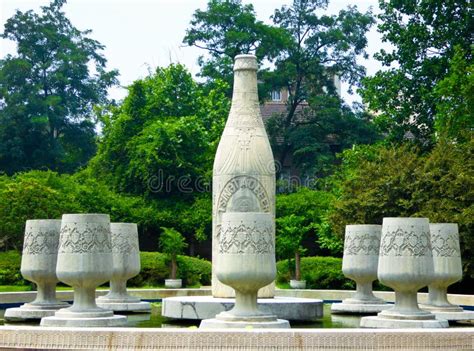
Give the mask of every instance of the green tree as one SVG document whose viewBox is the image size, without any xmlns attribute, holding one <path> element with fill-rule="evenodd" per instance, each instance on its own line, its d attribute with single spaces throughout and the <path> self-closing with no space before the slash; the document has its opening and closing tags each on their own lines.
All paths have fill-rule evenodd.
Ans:
<svg viewBox="0 0 474 351">
<path fill-rule="evenodd" d="M 258 21 L 251 5 L 244 5 L 238 0 L 228 1 L 210 0 L 206 11 L 197 10 L 183 42 L 205 49 L 210 54 L 208 59 L 201 58 L 202 75 L 212 78 L 223 76 L 230 81 L 232 64 L 235 54 L 254 52 L 260 60 L 267 59 L 276 66 L 273 70 L 263 69 L 259 72 L 260 80 L 264 82 L 260 87 L 260 97 L 266 98 L 265 94 L 274 89 L 286 88 L 290 94 L 286 113 L 276 116 L 268 127 L 273 149 L 282 165 L 290 153 L 294 155 L 294 163 L 309 174 L 325 168 L 333 159 L 334 153 L 341 150 L 329 150 L 335 133 L 337 137 L 335 142 L 340 149 L 352 145 L 349 141 L 365 142 L 373 140 L 374 134 L 367 125 L 367 120 L 351 112 L 337 97 L 333 81 L 335 74 L 355 85 L 365 73 L 365 68 L 357 63 L 357 56 L 366 56 L 365 49 L 367 42 L 365 34 L 373 22 L 371 13 L 360 13 L 356 7 L 349 7 L 336 15 L 318 15 L 318 11 L 327 8 L 328 0 L 293 1 L 292 5 L 276 10 L 273 16 L 273 25 L 265 25 Z M 218 67 L 218 71 L 210 74 L 207 66 Z M 306 102 L 310 104 L 301 114 L 300 107 Z M 357 130 L 363 134 L 359 139 L 353 130 Z"/>
<path fill-rule="evenodd" d="M 104 123 L 103 136 L 100 141 L 98 153 L 91 163 L 91 168 L 98 177 L 111 183 L 114 189 L 139 195 L 146 195 L 153 198 L 175 196 L 194 198 L 195 183 L 203 177 L 209 179 L 215 150 L 229 109 L 229 100 L 224 96 L 225 83 L 216 82 L 215 87 L 209 90 L 196 83 L 184 66 L 178 64 L 163 68 L 158 68 L 156 72 L 145 78 L 134 82 L 129 88 L 129 93 L 122 105 L 102 114 L 101 119 Z"/>
<path fill-rule="evenodd" d="M 329 216 L 331 225 L 335 232 L 342 237 L 346 224 L 382 224 L 383 217 L 428 217 L 431 222 L 453 222 L 459 224 L 462 255 L 465 271 L 469 276 L 474 277 L 474 264 L 470 253 L 474 247 L 473 227 L 474 195 L 474 171 L 473 156 L 474 140 L 464 143 L 439 142 L 430 153 L 422 154 L 412 146 L 387 146 L 381 145 L 360 147 L 344 152 L 342 168 L 335 183 L 336 200 Z"/>
<path fill-rule="evenodd" d="M 162 231 L 159 239 L 160 247 L 161 251 L 168 256 L 171 262 L 171 268 L 170 279 L 176 279 L 177 267 L 177 257 L 179 254 L 183 254 L 184 250 L 187 246 L 185 239 L 181 233 L 172 228 L 161 227 Z"/>
<path fill-rule="evenodd" d="M 239 0 L 209 0 L 206 11 L 196 10 L 184 37 L 183 42 L 188 45 L 204 49 L 209 53 L 208 57 L 200 56 L 198 62 L 201 67 L 201 76 L 213 79 L 224 79 L 231 87 L 232 77 L 232 66 L 234 57 L 239 54 L 255 53 L 259 60 L 276 56 L 284 38 L 281 31 L 277 28 L 267 25 L 256 19 L 256 15 L 252 4 L 244 4 Z"/>
<path fill-rule="evenodd" d="M 434 94 L 437 99 L 436 106 L 437 112 L 435 122 L 435 129 L 440 138 L 446 138 L 450 140 L 461 142 L 471 140 L 474 127 L 474 62 L 468 63 L 469 58 L 466 56 L 472 56 L 472 50 L 470 55 L 466 55 L 460 46 L 456 46 L 454 55 L 449 64 L 449 72 L 442 80 L 438 82 L 434 90 Z"/>
<path fill-rule="evenodd" d="M 382 131 L 387 134 L 390 140 L 400 142 L 409 134 L 422 144 L 430 143 L 433 139 L 434 125 L 438 109 L 437 103 L 440 97 L 432 91 L 449 73 L 450 60 L 454 57 L 456 46 L 469 55 L 465 56 L 468 65 L 472 63 L 471 47 L 472 23 L 471 4 L 466 0 L 441 1 L 433 0 L 407 1 L 388 0 L 379 2 L 381 12 L 378 16 L 380 23 L 378 28 L 383 40 L 393 47 L 387 51 L 383 49 L 374 56 L 388 69 L 379 71 L 375 75 L 364 80 L 361 94 L 370 109 L 377 112 L 376 121 Z"/>
<path fill-rule="evenodd" d="M 276 249 L 277 253 L 280 258 L 287 258 L 289 261 L 293 257 L 295 261 L 294 278 L 296 280 L 301 280 L 301 269 L 300 271 L 301 256 L 305 254 L 306 250 L 303 246 L 302 243 L 304 236 L 308 234 L 312 226 L 304 226 L 303 223 L 307 220 L 303 217 L 292 214 L 290 215 L 277 218 L 276 223 Z"/>
<path fill-rule="evenodd" d="M 106 71 L 106 58 L 101 53 L 104 47 L 98 42 L 88 37 L 91 31 L 80 31 L 74 27 L 61 10 L 66 0 L 53 0 L 49 6 L 42 7 L 42 14 L 36 14 L 32 10 L 24 12 L 17 11 L 14 16 L 7 20 L 1 38 L 14 41 L 17 45 L 17 55 L 7 55 L 0 62 L 0 169 L 10 174 L 22 170 L 45 168 L 68 172 L 84 165 L 95 152 L 95 124 L 93 118 L 93 105 L 106 102 L 107 88 L 116 83 L 117 71 Z"/>
</svg>

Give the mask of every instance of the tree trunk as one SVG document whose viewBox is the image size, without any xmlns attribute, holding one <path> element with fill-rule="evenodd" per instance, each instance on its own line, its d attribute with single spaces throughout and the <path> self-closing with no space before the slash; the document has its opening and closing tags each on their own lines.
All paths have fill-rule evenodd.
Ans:
<svg viewBox="0 0 474 351">
<path fill-rule="evenodd" d="M 295 280 L 299 281 L 301 280 L 300 265 L 300 255 L 299 251 L 296 251 L 295 254 Z"/>
<path fill-rule="evenodd" d="M 176 257 L 172 257 L 171 260 L 171 275 L 170 279 L 176 279 L 177 268 L 177 264 Z"/>
</svg>

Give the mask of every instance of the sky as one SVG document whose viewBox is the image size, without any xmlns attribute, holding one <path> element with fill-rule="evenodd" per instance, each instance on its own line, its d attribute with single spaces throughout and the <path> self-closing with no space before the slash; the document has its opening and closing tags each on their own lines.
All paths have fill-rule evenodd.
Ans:
<svg viewBox="0 0 474 351">
<path fill-rule="evenodd" d="M 205 9 L 208 0 L 69 0 L 63 9 L 74 26 L 81 30 L 92 29 L 90 37 L 105 45 L 104 55 L 108 61 L 108 69 L 118 69 L 120 73 L 119 79 L 121 87 L 112 88 L 109 92 L 110 97 L 119 100 L 126 96 L 125 87 L 137 79 L 144 77 L 158 66 L 166 66 L 172 63 L 183 63 L 194 75 L 200 70 L 196 60 L 204 51 L 197 48 L 183 46 L 182 41 L 196 8 Z M 7 19 L 14 15 L 16 9 L 23 11 L 31 9 L 39 11 L 40 7 L 48 4 L 49 0 L 0 0 L 0 12 L 1 32 Z M 359 60 L 367 68 L 367 74 L 371 75 L 381 68 L 380 63 L 372 58 L 373 54 L 387 45 L 381 41 L 380 35 L 374 26 L 368 34 L 368 46 L 369 60 Z M 258 19 L 270 23 L 269 17 L 273 14 L 274 9 L 286 4 L 291 4 L 291 0 L 243 0 L 243 3 L 253 3 Z M 378 11 L 377 0 L 331 0 L 327 10 L 327 14 L 335 14 L 349 5 L 356 5 L 360 11 L 365 11 L 372 7 L 374 12 Z M 15 43 L 0 38 L 0 57 L 15 53 Z M 360 97 L 346 93 L 347 86 L 343 84 L 343 98 L 350 104 L 355 101 L 360 101 Z"/>
</svg>

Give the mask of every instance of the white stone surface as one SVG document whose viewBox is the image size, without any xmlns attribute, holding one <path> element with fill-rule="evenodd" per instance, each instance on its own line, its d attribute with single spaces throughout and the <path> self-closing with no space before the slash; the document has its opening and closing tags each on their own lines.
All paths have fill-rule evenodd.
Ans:
<svg viewBox="0 0 474 351">
<path fill-rule="evenodd" d="M 212 318 L 222 312 L 230 310 L 234 305 L 234 299 L 228 298 L 215 298 L 208 296 L 184 296 L 182 297 L 172 297 L 163 299 L 162 304 L 162 315 L 169 318 L 180 319 L 198 319 L 200 320 Z M 258 307 L 261 311 L 271 315 L 276 315 L 278 318 L 297 321 L 314 321 L 323 318 L 323 301 L 318 299 L 300 298 L 276 297 L 274 298 L 258 299 Z"/>
<path fill-rule="evenodd" d="M 15 308 L 9 308 L 5 310 L 4 319 L 9 322 L 19 322 L 29 320 L 39 320 L 44 317 L 53 316 L 58 309 L 27 309 L 22 307 Z"/>
<path fill-rule="evenodd" d="M 109 317 L 100 317 L 78 318 L 75 316 L 72 318 L 63 318 L 55 316 L 50 317 L 46 317 L 42 319 L 40 325 L 44 327 L 72 327 L 76 328 L 91 327 L 115 327 L 126 326 L 127 320 L 126 316 L 113 315 Z"/>
<path fill-rule="evenodd" d="M 42 319 L 41 325 L 58 326 L 76 326 L 80 327 L 93 326 L 112 326 L 125 325 L 127 318 L 114 316 L 112 311 L 97 307 L 95 299 L 95 288 L 111 279 L 113 270 L 112 263 L 112 251 L 109 215 L 101 214 L 65 214 L 62 218 L 56 272 L 59 280 L 73 287 L 74 291 L 74 302 L 71 307 L 58 310 L 53 317 L 46 317 Z"/>
<path fill-rule="evenodd" d="M 5 319 L 10 322 L 37 319 L 54 314 L 55 310 L 69 306 L 67 303 L 57 300 L 55 288 L 58 281 L 56 274 L 56 268 L 61 220 L 55 220 L 48 219 L 44 220 L 26 220 L 21 266 L 21 273 L 24 278 L 37 284 L 37 289 L 35 300 L 25 304 L 18 308 L 10 308 L 5 311 Z"/>
<path fill-rule="evenodd" d="M 463 310 L 459 312 L 450 312 L 448 311 L 444 312 L 438 311 L 434 311 L 432 312 L 435 316 L 438 319 L 442 319 L 447 320 L 451 322 L 464 321 L 472 321 L 474 324 L 474 311 L 467 310 Z"/>
<path fill-rule="evenodd" d="M 294 289 L 305 289 L 306 287 L 306 280 L 295 280 L 291 279 L 290 282 L 290 287 Z"/>
<path fill-rule="evenodd" d="M 273 157 L 270 145 L 260 113 L 257 90 L 257 58 L 252 55 L 239 55 L 235 57 L 234 70 L 234 86 L 231 110 L 218 147 L 213 168 L 213 291 L 214 297 L 228 297 L 232 293 L 218 282 L 235 289 L 235 306 L 229 311 L 225 311 L 216 315 L 216 319 L 228 322 L 255 320 L 269 322 L 276 321 L 276 316 L 269 315 L 258 309 L 257 300 L 259 290 L 271 298 L 274 294 L 273 287 L 267 293 L 264 287 L 272 283 L 276 275 L 275 248 L 275 170 Z"/>
<path fill-rule="evenodd" d="M 275 219 L 275 169 L 273 155 L 261 116 L 257 90 L 257 81 L 256 72 L 258 67 L 255 56 L 249 55 L 239 55 L 235 58 L 233 95 L 231 109 L 217 150 L 213 168 L 213 232 L 212 241 L 213 265 L 212 292 L 214 297 L 225 298 L 234 296 L 233 289 L 219 281 L 216 270 L 221 266 L 215 263 L 221 249 L 219 243 L 219 236 L 224 214 L 231 212 L 243 212 L 264 213 Z M 268 282 L 269 286 L 260 289 L 258 297 L 274 297 L 274 283 Z M 274 227 L 271 236 L 274 241 Z"/>
<path fill-rule="evenodd" d="M 109 310 L 116 312 L 151 312 L 151 303 L 143 301 L 137 302 L 110 302 L 104 303 L 98 299 L 97 302 L 97 306 L 104 309 Z"/>
<path fill-rule="evenodd" d="M 384 310 L 392 307 L 392 305 L 386 303 L 378 304 L 369 304 L 347 303 L 341 302 L 343 303 L 333 303 L 331 306 L 331 313 L 334 314 L 376 314 Z"/>
<path fill-rule="evenodd" d="M 404 319 L 400 319 L 386 318 L 378 316 L 371 316 L 367 317 L 363 317 L 361 320 L 360 325 L 361 328 L 371 328 L 394 329 L 401 329 L 424 328 L 448 328 L 449 324 L 447 320 L 434 319 L 426 320 Z"/>
<path fill-rule="evenodd" d="M 82 349 L 95 350 L 131 350 L 136 351 L 155 350 L 178 350 L 197 351 L 222 350 L 231 351 L 318 350 L 347 350 L 374 351 L 386 350 L 397 351 L 472 350 L 473 342 L 474 328 L 421 329 L 417 330 L 346 329 L 226 329 L 202 330 L 198 329 L 122 328 L 43 328 L 35 326 L 0 326 L 0 347 L 8 349 L 33 349 L 50 350 L 54 349 L 67 350 L 77 350 L 80 344 Z"/>
<path fill-rule="evenodd" d="M 126 284 L 127 280 L 137 275 L 140 271 L 140 258 L 138 236 L 137 225 L 134 223 L 110 223 L 111 237 L 113 269 L 112 277 L 110 281 L 110 290 L 108 294 L 97 298 L 97 305 L 102 308 L 114 311 L 151 311 L 151 305 L 146 302 L 140 302 L 139 298 L 130 295 L 127 291 Z"/>
<path fill-rule="evenodd" d="M 338 307 L 342 309 L 347 305 L 353 304 L 362 305 L 366 304 L 375 305 L 381 305 L 385 303 L 382 299 L 375 297 L 372 290 L 372 282 L 377 279 L 377 272 L 380 242 L 382 226 L 378 225 L 364 224 L 359 225 L 347 225 L 345 229 L 345 237 L 343 259 L 342 270 L 344 275 L 356 282 L 356 293 L 349 299 L 344 300 L 343 305 Z M 349 308 L 348 312 L 354 310 Z"/>
<path fill-rule="evenodd" d="M 433 282 L 434 271 L 431 247 L 429 223 L 427 218 L 383 218 L 382 234 L 379 254 L 378 277 L 381 283 L 394 289 L 396 298 L 394 306 L 379 313 L 378 316 L 381 320 L 388 319 L 428 321 L 434 318 L 432 314 L 419 308 L 417 300 L 417 290 Z"/>
<path fill-rule="evenodd" d="M 182 287 L 182 279 L 165 279 L 165 287 L 168 288 L 174 289 L 178 289 Z"/>
<path fill-rule="evenodd" d="M 201 321 L 199 329 L 236 329 L 234 328 L 243 329 L 263 329 L 261 328 L 269 329 L 273 329 L 290 328 L 289 321 L 285 320 L 278 319 L 274 321 L 257 322 L 243 321 L 225 321 L 217 319 L 206 319 Z"/>
<path fill-rule="evenodd" d="M 433 312 L 462 312 L 462 308 L 449 302 L 447 298 L 447 290 L 448 286 L 462 279 L 462 267 L 458 228 L 457 223 L 431 223 L 430 228 L 434 267 L 434 278 L 429 287 L 429 298 L 427 303 L 422 308 Z"/>
</svg>

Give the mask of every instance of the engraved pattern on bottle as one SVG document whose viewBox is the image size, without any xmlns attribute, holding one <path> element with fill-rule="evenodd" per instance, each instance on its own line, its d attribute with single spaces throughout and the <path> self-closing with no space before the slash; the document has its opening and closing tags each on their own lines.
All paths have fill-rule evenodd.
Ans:
<svg viewBox="0 0 474 351">
<path fill-rule="evenodd" d="M 273 231 L 271 226 L 262 228 L 255 225 L 247 225 L 243 223 L 233 226 L 225 224 L 221 226 L 218 234 L 219 246 L 219 254 L 274 254 L 274 249 L 273 237 L 272 235 Z"/>
</svg>

